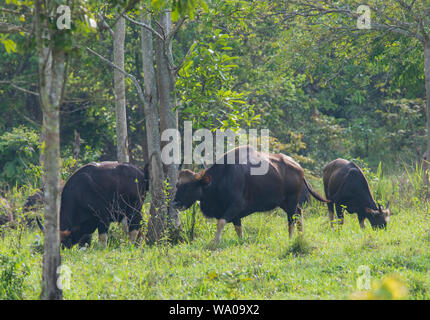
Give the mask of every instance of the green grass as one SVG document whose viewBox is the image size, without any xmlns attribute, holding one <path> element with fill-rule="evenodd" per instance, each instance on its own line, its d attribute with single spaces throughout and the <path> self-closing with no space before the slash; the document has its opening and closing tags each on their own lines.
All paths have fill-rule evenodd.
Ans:
<svg viewBox="0 0 430 320">
<path fill-rule="evenodd" d="M 401 183 L 390 183 L 386 189 L 394 198 L 391 205 L 393 214 L 387 230 L 373 230 L 366 220 L 367 229 L 360 230 L 356 215 L 345 214 L 345 224 L 340 228 L 330 228 L 326 207 L 314 202 L 304 210 L 304 234 L 289 240 L 286 216 L 281 210 L 265 213 L 256 213 L 243 219 L 244 239 L 238 239 L 231 224 L 226 226 L 221 243 L 215 246 L 211 242 L 215 234 L 216 224 L 214 220 L 207 220 L 197 213 L 194 240 L 174 245 L 136 246 L 130 245 L 116 225 L 112 225 L 110 246 L 105 250 L 97 246 L 97 233 L 91 247 L 84 250 L 76 248 L 62 251 L 62 263 L 70 268 L 71 274 L 70 288 L 64 290 L 64 299 L 347 299 L 358 293 L 357 281 L 361 275 L 359 270 L 365 266 L 370 272 L 371 283 L 375 285 L 391 276 L 396 277 L 408 290 L 407 299 L 430 299 L 430 202 L 419 200 L 412 190 L 404 194 Z M 18 230 L 2 229 L 0 233 L 0 254 L 18 261 L 14 275 L 19 281 L 8 282 L 10 287 L 18 283 L 19 295 L 11 298 L 38 299 L 40 292 L 42 253 L 36 237 L 42 235 L 36 230 Z M 191 210 L 181 214 L 185 229 L 189 228 Z M 400 185 L 394 190 L 391 185 Z"/>
</svg>

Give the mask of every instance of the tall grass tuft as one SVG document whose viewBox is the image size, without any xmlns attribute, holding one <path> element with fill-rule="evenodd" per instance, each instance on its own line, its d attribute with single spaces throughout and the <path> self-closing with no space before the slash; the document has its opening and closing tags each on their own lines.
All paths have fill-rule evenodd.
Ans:
<svg viewBox="0 0 430 320">
<path fill-rule="evenodd" d="M 304 236 L 302 233 L 299 233 L 294 239 L 290 246 L 288 248 L 286 254 L 287 257 L 291 254 L 295 256 L 298 256 L 310 254 L 313 249 L 314 249 L 310 243 Z"/>
<path fill-rule="evenodd" d="M 0 257 L 0 300 L 14 300 L 23 298 L 25 277 L 27 277 L 29 273 L 29 269 L 25 262 L 24 258 L 20 256 L 12 256 L 1 254 Z"/>
<path fill-rule="evenodd" d="M 428 189 L 425 183 L 424 178 L 424 171 L 422 163 L 416 163 L 414 164 L 416 165 L 412 166 L 412 170 L 409 171 L 406 165 L 404 163 L 404 168 L 407 174 L 408 179 L 412 188 L 413 195 L 421 199 L 423 198 L 423 195 L 426 199 L 428 196 Z"/>
</svg>

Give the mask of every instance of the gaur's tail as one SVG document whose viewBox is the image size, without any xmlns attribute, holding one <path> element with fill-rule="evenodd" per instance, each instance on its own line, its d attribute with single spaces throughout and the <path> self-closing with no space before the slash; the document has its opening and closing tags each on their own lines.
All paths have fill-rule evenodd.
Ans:
<svg viewBox="0 0 430 320">
<path fill-rule="evenodd" d="M 313 190 L 309 183 L 305 180 L 307 179 L 303 179 L 305 185 L 311 195 L 316 199 L 322 202 L 329 203 L 333 201 L 329 200 L 328 200 L 323 197 Z"/>
<path fill-rule="evenodd" d="M 40 217 L 36 217 L 36 221 L 38 226 L 43 233 L 45 229 L 42 223 L 39 218 Z"/>
</svg>

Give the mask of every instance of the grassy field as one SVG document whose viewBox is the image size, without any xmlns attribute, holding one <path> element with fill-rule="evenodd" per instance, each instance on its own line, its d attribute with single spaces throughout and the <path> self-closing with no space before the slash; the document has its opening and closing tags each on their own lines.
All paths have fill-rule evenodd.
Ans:
<svg viewBox="0 0 430 320">
<path fill-rule="evenodd" d="M 92 247 L 83 249 L 76 248 L 62 251 L 62 261 L 70 273 L 70 284 L 64 291 L 64 299 L 322 299 L 389 298 L 430 299 L 430 257 L 429 202 L 422 198 L 420 188 L 412 182 L 413 176 L 391 179 L 382 179 L 375 175 L 370 177 L 371 187 L 382 198 L 391 197 L 392 216 L 387 230 L 373 230 L 366 220 L 367 229 L 360 230 L 356 215 L 345 214 L 345 223 L 342 228 L 330 228 L 326 207 L 314 202 L 304 210 L 304 234 L 289 241 L 285 213 L 280 210 L 263 213 L 256 213 L 243 220 L 244 238 L 239 241 L 231 224 L 226 226 L 221 243 L 215 247 L 211 242 L 215 235 L 216 221 L 207 220 L 198 211 L 195 229 L 195 240 L 174 245 L 138 246 L 130 245 L 117 225 L 111 225 L 109 247 L 105 250 L 98 246 L 95 233 Z M 0 294 L 2 299 L 38 299 L 40 291 L 42 257 L 40 239 L 42 235 L 35 229 L 2 229 L 0 235 Z M 191 210 L 182 213 L 185 232 L 189 229 Z M 372 288 L 366 292 L 360 284 L 370 283 Z"/>
</svg>

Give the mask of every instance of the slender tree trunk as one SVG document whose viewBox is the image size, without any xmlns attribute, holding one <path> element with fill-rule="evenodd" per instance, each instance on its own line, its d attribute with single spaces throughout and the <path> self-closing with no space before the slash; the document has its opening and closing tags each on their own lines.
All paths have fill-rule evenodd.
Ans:
<svg viewBox="0 0 430 320">
<path fill-rule="evenodd" d="M 166 220 L 166 211 L 164 191 L 164 182 L 165 178 L 162 165 L 159 124 L 159 118 L 157 106 L 157 89 L 154 62 L 153 37 L 152 32 L 142 27 L 141 30 L 141 42 L 142 60 L 144 75 L 144 107 L 147 141 L 147 145 L 150 168 L 152 203 L 151 201 L 150 218 L 148 223 L 147 242 L 153 243 L 161 239 L 165 232 Z M 151 16 L 142 12 L 142 22 L 149 26 L 151 22 Z"/>
<path fill-rule="evenodd" d="M 427 150 L 424 158 L 423 167 L 425 171 L 425 182 L 429 187 L 430 185 L 429 175 L 430 171 L 430 39 L 428 38 L 423 41 L 424 53 L 424 61 L 425 77 L 426 97 L 426 101 L 427 123 Z"/>
<path fill-rule="evenodd" d="M 73 153 L 73 157 L 76 161 L 77 160 L 79 159 L 80 151 L 80 135 L 78 131 L 76 130 L 74 130 L 74 136 Z"/>
<path fill-rule="evenodd" d="M 127 125 L 126 110 L 125 80 L 124 75 L 116 69 L 114 71 L 114 92 L 115 96 L 116 118 L 117 148 L 117 157 L 119 162 L 129 162 L 128 145 Z M 124 57 L 125 51 L 124 47 L 126 30 L 125 19 L 121 17 L 117 21 L 115 25 L 113 38 L 114 46 L 114 64 L 123 70 L 124 70 Z"/>
<path fill-rule="evenodd" d="M 57 270 L 61 263 L 59 234 L 58 230 L 59 222 L 60 194 L 60 151 L 59 118 L 60 104 L 64 87 L 65 63 L 65 54 L 62 49 L 54 46 L 52 33 L 59 31 L 48 31 L 47 19 L 41 19 L 41 15 L 47 17 L 50 11 L 55 3 L 37 0 L 35 2 L 35 29 L 38 59 L 39 75 L 40 101 L 43 113 L 44 147 L 43 149 L 44 155 L 43 161 L 45 193 L 45 227 L 44 250 L 41 299 L 62 299 L 62 293 L 57 284 L 58 277 Z M 45 42 L 43 36 L 44 31 L 48 38 Z M 49 47 L 44 46 L 48 43 Z"/>
<path fill-rule="evenodd" d="M 161 131 L 172 128 L 177 129 L 177 121 L 176 112 L 173 110 L 175 106 L 175 97 L 174 93 L 176 80 L 175 75 L 172 69 L 173 65 L 173 60 L 171 42 L 168 43 L 167 40 L 156 38 L 156 51 L 157 73 L 157 79 L 159 98 L 160 120 L 160 127 Z M 166 166 L 166 173 L 169 185 L 169 195 L 170 199 L 173 199 L 177 177 L 177 165 L 171 164 Z M 162 28 L 158 27 L 160 33 L 164 32 L 166 35 L 170 33 L 172 29 L 171 14 L 168 10 L 160 14 L 159 23 Z M 180 227 L 180 222 L 178 212 L 171 206 L 169 206 L 168 211 L 171 220 L 176 231 L 179 231 Z"/>
</svg>

